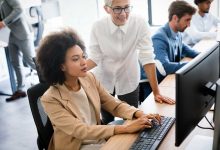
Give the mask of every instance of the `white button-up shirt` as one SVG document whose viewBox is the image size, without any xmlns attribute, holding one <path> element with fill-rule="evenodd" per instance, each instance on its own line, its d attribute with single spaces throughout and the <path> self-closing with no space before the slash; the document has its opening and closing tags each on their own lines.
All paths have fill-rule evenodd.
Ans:
<svg viewBox="0 0 220 150">
<path fill-rule="evenodd" d="M 194 44 L 198 42 L 202 39 L 209 38 L 215 38 L 217 34 L 216 29 L 218 23 L 220 23 L 220 19 L 214 16 L 210 13 L 206 13 L 203 17 L 197 12 L 193 15 L 191 22 L 190 27 L 188 27 L 185 31 L 183 35 L 183 41 L 187 44 Z"/>
<path fill-rule="evenodd" d="M 144 19 L 137 16 L 130 16 L 128 22 L 123 26 L 116 26 L 112 21 L 110 15 L 96 22 L 93 27 L 91 33 L 90 45 L 89 50 L 89 58 L 97 64 L 97 68 L 93 71 L 96 76 L 110 93 L 113 93 L 114 88 L 117 95 L 122 95 L 127 94 L 135 90 L 139 84 L 140 76 L 140 69 L 138 59 L 141 63 L 143 65 L 150 63 L 154 63 L 154 55 L 153 51 L 151 38 L 149 25 L 147 23 Z"/>
</svg>

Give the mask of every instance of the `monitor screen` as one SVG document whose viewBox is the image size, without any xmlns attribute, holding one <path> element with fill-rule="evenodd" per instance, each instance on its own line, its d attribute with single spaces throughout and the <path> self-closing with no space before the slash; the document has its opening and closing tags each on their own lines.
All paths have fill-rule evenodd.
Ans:
<svg viewBox="0 0 220 150">
<path fill-rule="evenodd" d="M 202 53 L 195 58 L 179 70 L 176 73 L 176 125 L 175 146 L 179 146 L 188 135 L 197 125 L 210 109 L 214 102 L 215 98 L 207 94 L 205 94 L 204 87 L 208 82 L 216 83 L 219 78 L 219 48 L 217 42 L 214 46 L 205 52 Z"/>
</svg>

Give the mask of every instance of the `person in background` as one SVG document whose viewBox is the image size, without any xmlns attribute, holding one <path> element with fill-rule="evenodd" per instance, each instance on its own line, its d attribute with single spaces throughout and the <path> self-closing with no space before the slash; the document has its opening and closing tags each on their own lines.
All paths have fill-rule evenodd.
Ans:
<svg viewBox="0 0 220 150">
<path fill-rule="evenodd" d="M 9 50 L 10 59 L 16 74 L 17 80 L 17 90 L 11 97 L 7 98 L 6 97 L 6 101 L 12 101 L 22 97 L 26 97 L 25 86 L 25 80 L 23 61 L 29 66 L 33 69 L 35 69 L 35 65 L 32 59 L 35 56 L 34 47 L 33 35 L 31 33 L 31 28 L 23 12 L 20 1 L 18 0 L 0 0 L 0 30 L 7 26 L 11 31 L 10 34 L 8 46 Z"/>
<path fill-rule="evenodd" d="M 198 42 L 203 39 L 209 39 L 207 38 L 215 39 L 217 34 L 217 26 L 219 22 L 220 24 L 220 18 L 218 18 L 213 15 L 209 12 L 211 5 L 211 3 L 214 1 L 212 0 L 194 0 L 194 3 L 197 5 L 198 9 L 196 13 L 194 14 L 192 18 L 190 27 L 187 28 L 184 33 L 183 39 L 186 44 L 192 45 L 192 46 Z"/>
<path fill-rule="evenodd" d="M 195 13 L 196 9 L 188 3 L 185 1 L 178 0 L 171 3 L 168 10 L 169 20 L 169 22 L 164 25 L 165 26 L 160 27 L 152 37 L 153 44 L 156 62 L 157 70 L 157 78 L 159 83 L 169 74 L 173 74 L 179 69 L 184 66 L 187 62 L 185 62 L 179 61 L 184 57 L 188 57 L 193 58 L 195 57 L 200 53 L 195 50 L 194 50 L 187 45 L 183 43 L 181 34 L 186 28 L 190 26 L 190 22 L 193 14 Z M 148 83 L 145 87 L 145 92 L 146 96 L 151 92 L 151 88 Z"/>
<path fill-rule="evenodd" d="M 41 43 L 37 52 L 37 63 L 46 82 L 50 85 L 49 89 L 45 92 L 41 98 L 42 104 L 53 126 L 54 130 L 49 146 L 48 150 L 80 150 L 98 150 L 105 143 L 106 139 L 115 134 L 132 133 L 148 128 L 153 127 L 149 119 L 154 119 L 159 122 L 161 119 L 159 114 L 145 114 L 140 110 L 121 101 L 110 95 L 92 73 L 87 72 L 86 55 L 84 43 L 77 34 L 76 32 L 71 29 L 66 29 L 58 32 L 52 33 L 44 38 Z M 125 125 L 101 125 L 100 114 L 100 109 L 102 108 L 113 115 L 125 119 L 134 119 Z"/>
<path fill-rule="evenodd" d="M 152 44 L 150 37 L 150 29 L 147 23 L 143 18 L 136 16 L 130 14 L 132 8 L 130 0 L 105 0 L 105 4 L 104 9 L 109 15 L 101 19 L 94 23 L 91 33 L 89 52 L 89 59 L 87 60 L 88 68 L 89 70 L 97 66 L 94 71 L 94 73 L 107 90 L 113 95 L 117 95 L 119 99 L 124 100 L 129 104 L 138 108 L 139 90 L 140 72 L 139 63 L 139 59 L 143 66 L 146 73 L 150 82 L 154 95 L 156 101 L 162 103 L 174 104 L 174 101 L 171 99 L 162 95 L 159 90 L 156 75 L 156 68 L 154 62 L 154 56 Z M 103 110 L 102 113 L 102 117 L 105 124 L 114 120 L 113 116 Z"/>
</svg>

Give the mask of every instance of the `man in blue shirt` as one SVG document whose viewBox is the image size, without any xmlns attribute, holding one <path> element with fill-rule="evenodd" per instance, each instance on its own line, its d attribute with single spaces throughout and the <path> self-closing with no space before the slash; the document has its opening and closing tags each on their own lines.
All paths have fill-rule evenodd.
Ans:
<svg viewBox="0 0 220 150">
<path fill-rule="evenodd" d="M 189 25 L 190 27 L 190 23 L 192 16 L 196 11 L 197 10 L 188 3 L 184 1 L 175 1 L 171 3 L 171 4 L 168 11 L 169 11 L 169 22 L 167 23 L 158 30 L 152 37 L 153 44 L 156 62 L 157 70 L 157 74 L 158 82 L 161 82 L 166 76 L 166 75 L 175 73 L 175 72 L 187 63 L 188 62 L 180 62 L 180 60 L 184 57 L 188 57 L 193 58 L 198 55 L 198 52 L 192 49 L 187 45 L 185 45 L 182 41 L 182 37 L 181 32 L 183 32 Z M 146 91 L 143 93 L 147 96 L 151 91 L 151 89 L 149 85 L 148 85 L 144 87 Z"/>
</svg>

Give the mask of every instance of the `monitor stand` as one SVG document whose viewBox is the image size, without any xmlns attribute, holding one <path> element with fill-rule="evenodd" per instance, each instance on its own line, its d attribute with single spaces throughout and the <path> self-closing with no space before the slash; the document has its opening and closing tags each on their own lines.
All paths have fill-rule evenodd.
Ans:
<svg viewBox="0 0 220 150">
<path fill-rule="evenodd" d="M 210 111 L 214 111 L 215 105 L 214 103 L 213 105 L 210 110 Z"/>
<path fill-rule="evenodd" d="M 191 141 L 189 143 L 185 149 L 186 150 L 212 150 L 213 141 L 213 137 L 206 136 L 200 135 L 195 135 Z"/>
</svg>

